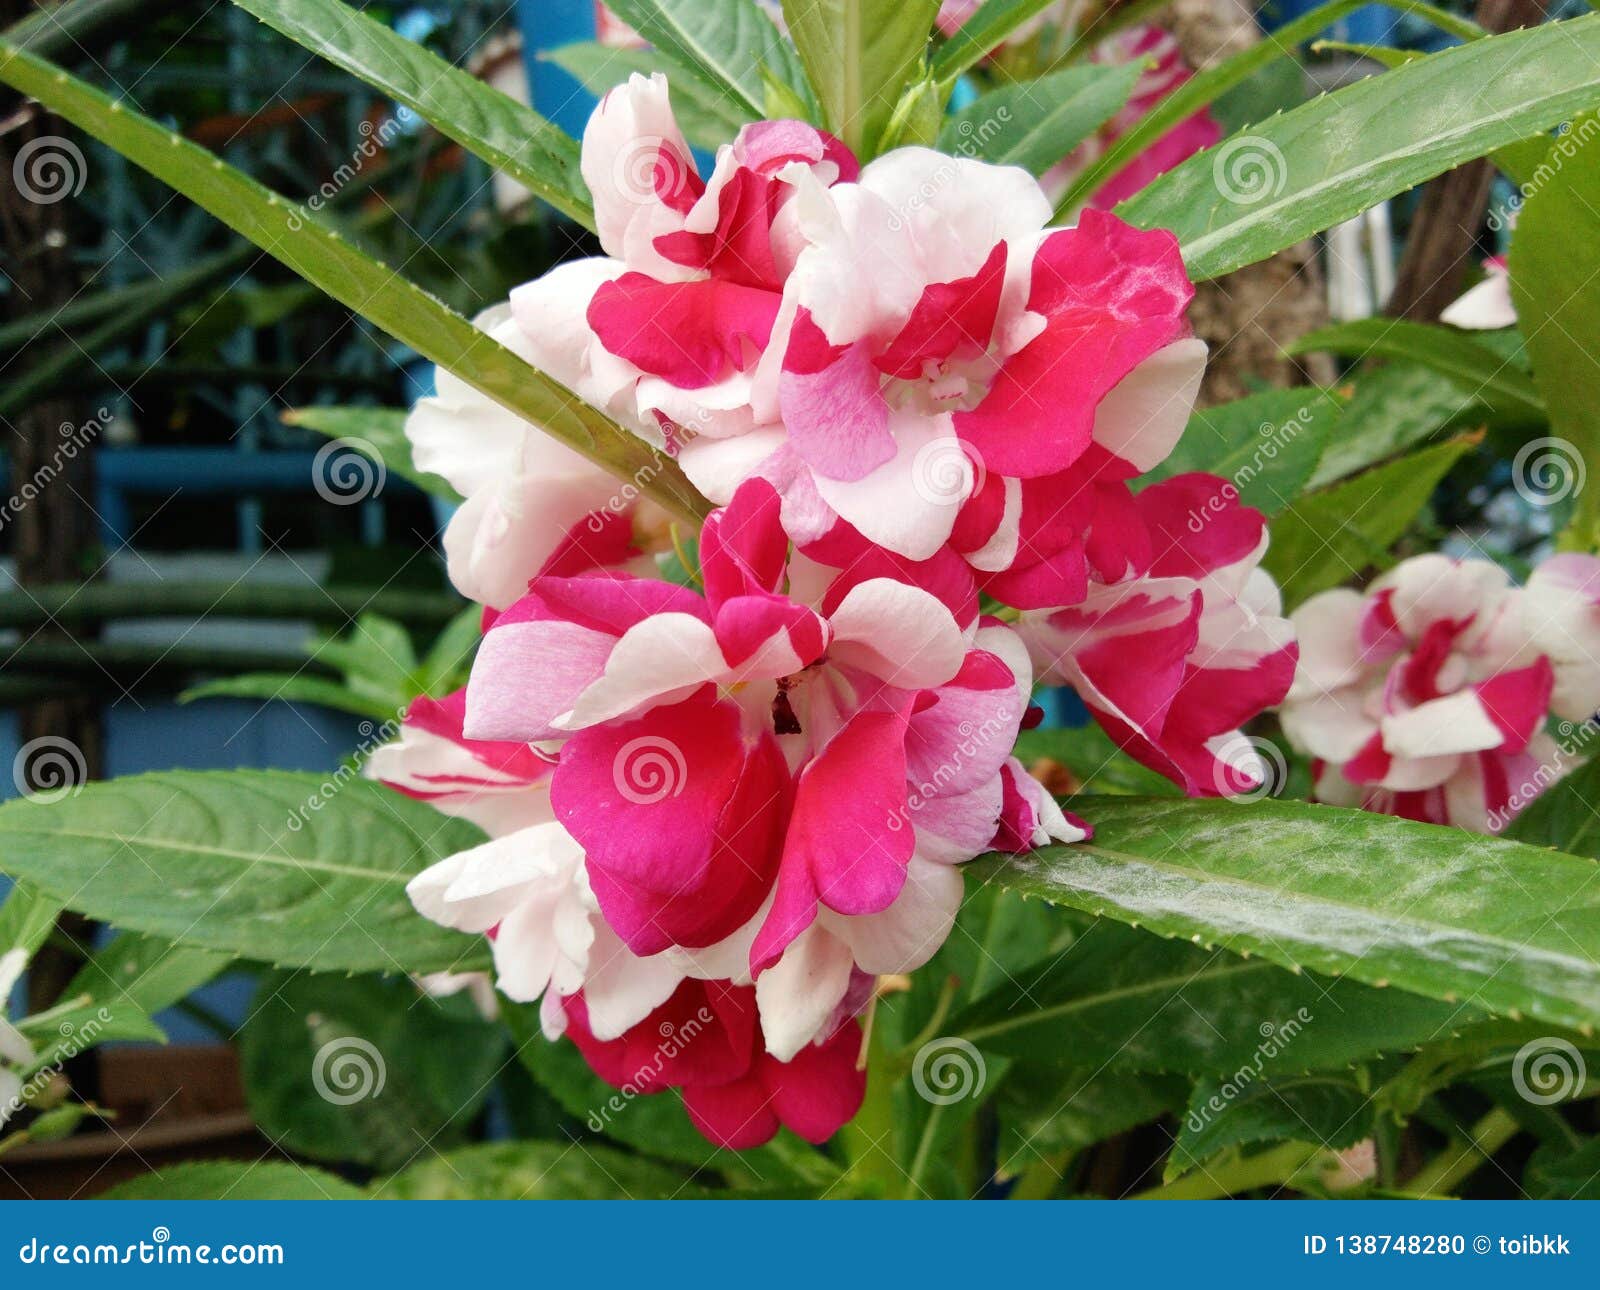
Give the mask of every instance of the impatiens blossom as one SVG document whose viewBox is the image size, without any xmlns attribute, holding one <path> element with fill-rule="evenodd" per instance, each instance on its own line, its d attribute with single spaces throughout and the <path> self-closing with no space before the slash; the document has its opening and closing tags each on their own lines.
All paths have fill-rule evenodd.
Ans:
<svg viewBox="0 0 1600 1290">
<path fill-rule="evenodd" d="M 1126 481 L 1162 461 L 1183 429 L 1202 373 L 1205 351 L 1184 320 L 1192 290 L 1171 234 L 1138 231 L 1097 210 L 1074 229 L 1046 230 L 1052 206 L 1028 173 L 911 147 L 886 154 L 861 171 L 840 142 L 798 121 L 746 126 L 703 182 L 672 117 L 664 80 L 637 77 L 605 98 L 584 136 L 583 164 L 608 260 L 569 265 L 512 293 L 512 310 L 528 335 L 577 334 L 549 355 L 553 373 L 675 454 L 687 475 L 712 502 L 726 504 L 746 478 L 767 478 L 780 493 L 785 530 L 802 545 L 824 540 L 841 524 L 870 543 L 912 561 L 928 561 L 949 545 L 972 564 L 985 590 L 1016 605 L 1055 606 L 1079 597 L 1090 566 L 1109 580 L 1137 571 Z"/>
<path fill-rule="evenodd" d="M 1504 257 L 1492 257 L 1482 262 L 1486 277 L 1441 311 L 1441 321 L 1459 328 L 1474 330 L 1492 330 L 1514 326 L 1518 320 L 1511 294 L 1508 268 Z"/>
<path fill-rule="evenodd" d="M 635 954 L 698 957 L 701 975 L 752 975 L 785 1053 L 811 1037 L 849 988 L 851 964 L 871 973 L 906 970 L 927 960 L 947 932 L 960 897 L 960 882 L 939 872 L 1011 838 L 1024 847 L 1050 836 L 1071 840 L 1084 836 L 1009 759 L 1031 682 L 1026 655 L 1010 628 L 978 620 L 970 579 L 951 585 L 949 564 L 861 559 L 844 568 L 790 549 L 773 487 L 754 479 L 706 523 L 700 549 L 705 592 L 610 572 L 535 579 L 526 597 L 494 620 L 480 649 L 468 689 L 466 733 L 475 739 L 533 742 L 560 752 L 550 787 L 555 814 L 585 851 L 588 880 L 606 921 Z M 779 961 L 790 953 L 831 964 L 821 983 Z M 780 987 L 793 975 L 794 998 Z"/>
<path fill-rule="evenodd" d="M 1023 615 L 1022 632 L 1044 678 L 1073 685 L 1102 726 L 1132 755 L 1196 795 L 1248 793 L 1261 784 L 1267 770 L 1239 727 L 1284 698 L 1295 675 L 1297 648 L 1290 622 L 1283 618 L 1277 585 L 1258 567 L 1268 541 L 1262 514 L 1239 503 L 1233 488 L 1214 475 L 1190 474 L 1173 477 L 1139 492 L 1133 503 L 1153 543 L 1144 575 L 1119 582 L 1093 585 L 1081 604 Z"/>
<path fill-rule="evenodd" d="M 1341 589 L 1315 596 L 1292 616 L 1302 644 L 1299 671 L 1280 715 L 1285 732 L 1296 746 L 1316 759 L 1316 791 L 1320 800 L 1495 833 L 1566 767 L 1566 759 L 1544 728 L 1549 716 L 1584 723 L 1600 708 L 1600 559 L 1562 555 L 1544 562 L 1521 589 L 1493 562 L 1425 555 L 1405 561 L 1362 593 Z"/>
</svg>

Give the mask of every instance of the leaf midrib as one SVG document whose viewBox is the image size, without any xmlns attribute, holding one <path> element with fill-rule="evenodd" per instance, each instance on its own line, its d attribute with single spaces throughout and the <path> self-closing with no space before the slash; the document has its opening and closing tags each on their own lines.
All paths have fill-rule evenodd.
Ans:
<svg viewBox="0 0 1600 1290">
<path fill-rule="evenodd" d="M 179 853 L 198 854 L 220 859 L 236 860 L 251 865 L 263 863 L 301 870 L 312 870 L 337 876 L 354 877 L 381 884 L 389 884 L 415 875 L 405 869 L 387 873 L 374 869 L 354 867 L 317 859 L 275 856 L 264 852 L 244 852 L 225 847 L 188 843 L 172 840 L 89 830 L 16 828 L 0 828 L 0 838 L 23 836 L 62 838 L 111 843 L 131 847 L 151 847 Z"/>
</svg>

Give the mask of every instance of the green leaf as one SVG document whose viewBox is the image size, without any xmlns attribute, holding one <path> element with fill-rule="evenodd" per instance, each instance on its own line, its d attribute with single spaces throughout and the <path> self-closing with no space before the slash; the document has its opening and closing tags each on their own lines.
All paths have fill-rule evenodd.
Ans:
<svg viewBox="0 0 1600 1290">
<path fill-rule="evenodd" d="M 1379 62 L 1385 67 L 1391 69 L 1424 56 L 1423 51 L 1403 49 L 1380 45 L 1349 42 L 1334 40 L 1318 40 L 1311 45 L 1311 52 L 1318 55 L 1329 52 L 1345 53 Z"/>
<path fill-rule="evenodd" d="M 1117 207 L 1117 213 L 1139 227 L 1171 229 L 1178 236 L 1191 277 L 1203 280 L 1258 261 L 1458 165 L 1557 124 L 1600 101 L 1600 14 L 1480 39 L 1434 54 L 1320 97 L 1190 158 Z M 1162 102 L 1163 109 L 1204 79 L 1199 75 Z"/>
<path fill-rule="evenodd" d="M 875 153 L 902 91 L 918 76 L 940 0 L 784 0 L 783 11 L 809 80 L 818 95 L 825 124 L 864 160 Z"/>
<path fill-rule="evenodd" d="M 415 913 L 403 889 L 410 878 L 435 861 L 481 842 L 479 830 L 379 785 L 352 777 L 263 771 L 177 772 L 147 774 L 91 784 L 59 802 L 20 800 L 0 805 L 0 861 L 8 874 L 25 879 L 78 911 L 133 931 L 272 963 L 318 970 L 423 972 L 476 967 L 484 960 L 481 940 L 437 927 Z"/>
<path fill-rule="evenodd" d="M 656 48 L 620 48 L 585 40 L 539 53 L 539 57 L 563 68 L 598 98 L 636 73 L 647 76 L 658 72 L 668 77 L 670 98 L 675 119 L 691 144 L 710 150 L 730 141 L 743 125 L 756 118 L 752 111 L 726 96 L 717 85 L 708 83 L 699 69 L 683 65 Z"/>
<path fill-rule="evenodd" d="M 944 82 L 951 82 L 975 65 L 1019 28 L 1051 5 L 1055 0 L 986 0 L 951 37 L 942 44 L 933 60 L 932 71 L 934 76 Z"/>
<path fill-rule="evenodd" d="M 423 995 L 409 979 L 275 973 L 264 975 L 239 1037 L 241 1069 L 250 1109 L 257 1124 L 272 1140 L 297 1153 L 326 1162 L 354 1162 L 392 1171 L 465 1140 L 505 1058 L 505 1032 L 483 1020 L 464 997 L 436 1000 Z"/>
<path fill-rule="evenodd" d="M 1592 755 L 1600 750 L 1593 737 L 1600 729 L 1592 722 L 1575 727 L 1569 722 L 1561 722 L 1559 752 L 1534 775 L 1533 782 L 1541 786 L 1540 774 L 1563 776 L 1548 787 L 1507 827 L 1504 837 L 1600 861 L 1600 814 L 1595 805 L 1600 802 L 1600 756 Z M 1586 751 L 1592 753 L 1588 761 L 1574 769 L 1572 763 Z"/>
<path fill-rule="evenodd" d="M 253 1162 L 229 1161 L 200 1162 L 171 1165 L 120 1184 L 99 1195 L 101 1200 L 181 1201 L 186 1200 L 361 1200 L 361 1191 L 337 1176 L 318 1169 L 285 1161 L 261 1160 Z"/>
<path fill-rule="evenodd" d="M 1482 425 L 1488 410 L 1461 392 L 1455 383 L 1415 364 L 1391 363 L 1359 371 L 1353 378 L 1337 433 L 1331 435 L 1308 485 L 1316 489 L 1355 474 L 1427 441 L 1444 430 L 1476 419 Z"/>
<path fill-rule="evenodd" d="M 1345 582 L 1369 566 L 1385 562 L 1387 552 L 1427 504 L 1437 483 L 1474 444 L 1470 439 L 1460 438 L 1424 449 L 1319 491 L 1305 494 L 1271 523 L 1271 541 L 1262 565 L 1279 583 L 1286 604 L 1292 609 L 1312 595 Z"/>
<path fill-rule="evenodd" d="M 1142 70 L 1137 63 L 1111 67 L 1095 65 L 1069 68 L 1032 81 L 1005 86 L 986 93 L 947 119 L 939 138 L 939 147 L 948 153 L 969 156 L 995 164 L 1018 165 L 1041 177 L 1124 106 Z"/>
<path fill-rule="evenodd" d="M 1530 1160 L 1526 1180 L 1529 1193 L 1536 1199 L 1600 1200 L 1600 1137 L 1591 1137 L 1576 1149 L 1563 1150 L 1549 1146 L 1541 1147 Z"/>
<path fill-rule="evenodd" d="M 204 683 L 190 688 L 178 695 L 181 703 L 212 698 L 239 698 L 255 700 L 309 703 L 381 721 L 396 717 L 396 705 L 361 694 L 345 684 L 317 677 L 291 673 L 247 673 Z"/>
<path fill-rule="evenodd" d="M 1242 501 L 1269 516 L 1277 515 L 1301 493 L 1340 420 L 1340 400 L 1318 387 L 1265 391 L 1226 404 L 1195 410 L 1171 456 L 1144 478 L 1151 482 L 1189 471 L 1204 471 L 1228 478 Z"/>
<path fill-rule="evenodd" d="M 592 206 L 578 169 L 578 143 L 533 110 L 339 0 L 234 0 L 235 4 L 301 46 L 414 110 L 448 137 L 591 230 L 595 229 Z"/>
<path fill-rule="evenodd" d="M 12 887 L 0 908 L 0 959 L 19 950 L 24 961 L 29 960 L 49 936 L 66 904 L 48 897 L 28 884 L 18 883 Z M 4 1006 L 5 992 L 0 990 L 0 1007 Z"/>
<path fill-rule="evenodd" d="M 1092 842 L 981 861 L 978 876 L 1072 907 L 1142 924 L 1164 935 L 1193 937 L 1295 968 L 1308 968 L 1494 1011 L 1582 1029 L 1600 1023 L 1600 885 L 1595 862 L 1526 845 L 1355 810 L 1275 800 L 1243 805 L 1221 801 L 1098 798 L 1073 804 L 1096 828 Z"/>
<path fill-rule="evenodd" d="M 412 463 L 412 450 L 404 431 L 408 413 L 402 409 L 319 406 L 285 410 L 280 417 L 286 424 L 310 430 L 351 446 L 381 465 L 386 472 L 408 480 L 429 494 L 457 504 L 462 500 L 459 495 L 442 477 L 416 470 Z"/>
<path fill-rule="evenodd" d="M 1081 1150 L 1183 1107 L 1190 1087 L 1185 1079 L 1171 1075 L 1142 1075 L 1121 1070 L 1075 1070 L 1064 1073 L 1049 1067 L 1020 1066 L 1011 1072 L 995 1102 L 1000 1134 L 998 1174 L 1004 1179 L 1021 1173 L 1033 1165 Z"/>
<path fill-rule="evenodd" d="M 1351 981 L 1288 971 L 1262 959 L 1245 959 L 1101 919 L 1055 959 L 1006 980 L 951 1022 L 947 1033 L 1025 1066 L 1083 1074 L 1100 1070 L 1228 1075 L 1258 1061 L 1269 1047 L 1283 1072 L 1338 1068 L 1385 1051 L 1412 1047 L 1451 1032 L 1482 1014 L 1394 990 L 1380 990 Z M 1038 880 L 1038 869 L 1055 858 L 1043 852 L 1022 867 L 989 866 L 980 876 L 1037 895 L 1051 885 Z M 1081 846 L 1070 848 L 1061 869 L 1095 865 Z"/>
<path fill-rule="evenodd" d="M 49 1041 L 38 1048 L 38 1067 L 54 1065 L 94 1045 L 120 1040 L 165 1040 L 165 1035 L 152 1019 L 154 1015 L 182 999 L 212 979 L 228 965 L 231 955 L 124 932 L 94 954 L 80 969 L 62 993 L 69 1007 L 52 1009 L 43 1032 Z"/>
<path fill-rule="evenodd" d="M 1246 1068 L 1227 1080 L 1207 1079 L 1197 1083 L 1182 1120 L 1180 1133 L 1164 1170 L 1168 1181 L 1225 1151 L 1242 1146 L 1291 1141 L 1310 1143 L 1336 1150 L 1346 1148 L 1371 1135 L 1374 1117 L 1370 1096 L 1351 1072 L 1317 1072 L 1276 1078 L 1269 1071 Z"/>
<path fill-rule="evenodd" d="M 1286 351 L 1294 355 L 1323 351 L 1355 359 L 1372 358 L 1396 359 L 1414 363 L 1443 375 L 1507 423 L 1518 425 L 1542 424 L 1545 419 L 1544 404 L 1531 378 L 1509 361 L 1462 331 L 1442 326 L 1380 317 L 1374 317 L 1321 328 L 1290 344 Z"/>
<path fill-rule="evenodd" d="M 937 144 L 944 115 L 944 94 L 932 78 L 923 78 L 912 83 L 899 98 L 878 142 L 877 150 L 880 154 L 896 148 L 913 146 L 932 147 Z"/>
<path fill-rule="evenodd" d="M 707 85 L 715 88 L 733 109 L 753 120 L 763 117 L 766 97 L 762 68 L 797 90 L 804 90 L 804 77 L 794 50 L 769 17 L 753 0 L 616 0 L 608 6 L 654 47 L 677 63 L 698 69 Z"/>
<path fill-rule="evenodd" d="M 372 1186 L 369 1193 L 376 1199 L 429 1200 L 512 1200 L 707 1199 L 710 1194 L 688 1182 L 684 1176 L 660 1164 L 596 1144 L 573 1142 L 518 1141 L 478 1144 L 429 1159 Z"/>
<path fill-rule="evenodd" d="M 1572 550 L 1593 551 L 1600 542 L 1600 487 L 1582 488 L 1583 463 L 1600 461 L 1600 295 L 1595 286 L 1600 273 L 1600 128 L 1600 121 L 1590 116 L 1555 141 L 1539 173 L 1545 180 L 1531 184 L 1513 235 L 1509 259 L 1512 294 L 1534 369 L 1534 379 L 1550 411 L 1550 430 L 1558 442 L 1549 446 L 1567 466 L 1563 482 L 1574 498 L 1576 514 L 1562 544 Z M 1580 21 L 1600 22 L 1600 15 Z"/>
<path fill-rule="evenodd" d="M 709 509 L 676 465 L 550 378 L 529 365 L 433 297 L 356 248 L 304 206 L 286 201 L 199 147 L 51 65 L 0 42 L 0 79 L 29 95 L 179 191 L 306 279 L 418 352 L 660 502 L 670 512 L 696 521 Z"/>
</svg>

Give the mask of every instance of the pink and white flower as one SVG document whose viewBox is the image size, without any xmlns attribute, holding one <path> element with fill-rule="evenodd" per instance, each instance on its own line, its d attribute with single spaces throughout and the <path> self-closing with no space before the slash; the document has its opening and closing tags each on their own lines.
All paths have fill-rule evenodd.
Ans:
<svg viewBox="0 0 1600 1290">
<path fill-rule="evenodd" d="M 1294 676 L 1298 650 L 1275 583 L 1259 566 L 1268 541 L 1262 514 L 1239 503 L 1233 487 L 1214 475 L 1190 474 L 1173 477 L 1139 492 L 1133 503 L 1153 542 L 1144 574 L 1112 584 L 1093 584 L 1079 605 L 1024 613 L 1021 629 L 1043 678 L 1072 685 L 1103 727 L 1134 757 L 1171 778 L 1193 796 L 1249 793 L 1262 785 L 1267 769 L 1240 727 L 1284 698 Z"/>
<path fill-rule="evenodd" d="M 640 956 L 738 943 L 742 969 L 759 979 L 815 923 L 833 939 L 823 949 L 841 963 L 839 944 L 856 948 L 855 964 L 872 972 L 907 971 L 938 948 L 959 900 L 960 885 L 926 867 L 957 864 L 987 850 L 998 837 L 1084 837 L 1008 760 L 1032 681 L 1025 654 L 1010 628 L 978 620 L 969 579 L 963 596 L 935 579 L 948 565 L 861 561 L 844 570 L 790 549 L 772 486 L 754 479 L 707 522 L 700 550 L 706 592 L 610 573 L 536 580 L 527 596 L 495 621 L 480 650 L 468 690 L 467 731 L 474 737 L 559 746 L 551 793 L 555 813 L 586 851 L 590 884 L 610 926 Z M 829 1010 L 845 992 L 847 971 L 831 976 Z M 735 977 L 726 959 L 700 969 L 703 975 Z M 897 905 L 914 870 L 921 875 L 907 901 Z"/>
<path fill-rule="evenodd" d="M 1426 555 L 1405 561 L 1361 593 L 1341 588 L 1312 598 L 1292 616 L 1302 641 L 1300 669 L 1280 715 L 1290 741 L 1317 760 L 1316 793 L 1324 801 L 1495 833 L 1565 768 L 1565 759 L 1544 729 L 1548 716 L 1586 722 L 1600 706 L 1600 559 L 1564 555 L 1543 563 L 1520 590 L 1493 562 Z"/>
</svg>

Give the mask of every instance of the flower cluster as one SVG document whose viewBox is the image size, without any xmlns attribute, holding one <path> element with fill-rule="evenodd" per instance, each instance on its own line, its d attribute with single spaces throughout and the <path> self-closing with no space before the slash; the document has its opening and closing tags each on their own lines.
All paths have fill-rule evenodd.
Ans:
<svg viewBox="0 0 1600 1290">
<path fill-rule="evenodd" d="M 715 1143 L 749 1147 L 784 1126 L 819 1141 L 855 1112 L 863 1091 L 858 1021 L 879 977 L 923 965 L 950 934 L 963 891 L 958 866 L 982 853 L 1084 839 L 1089 826 L 1062 811 L 1012 753 L 1037 675 L 1077 686 L 1101 722 L 1136 756 L 1201 794 L 1255 784 L 1261 771 L 1222 750 L 1242 722 L 1281 699 L 1294 670 L 1294 647 L 1260 564 L 1265 526 L 1218 478 L 1190 474 L 1139 487 L 1183 432 L 1205 360 L 1184 319 L 1192 290 L 1173 239 L 1091 210 L 1074 229 L 1047 229 L 1051 204 L 1027 173 L 910 147 L 861 167 L 841 142 L 799 121 L 747 125 L 703 178 L 672 116 L 664 79 L 636 77 L 601 102 L 581 153 L 605 257 L 568 263 L 513 292 L 509 314 L 484 320 L 493 334 L 668 455 L 717 506 L 674 582 L 649 558 L 661 528 L 580 460 L 540 445 L 537 430 L 449 383 L 411 418 L 420 465 L 449 477 L 467 497 L 444 539 L 456 585 L 486 606 L 483 638 L 465 691 L 412 706 L 403 737 L 371 761 L 379 779 L 482 825 L 490 840 L 417 876 L 410 895 L 429 919 L 490 937 L 500 991 L 539 1006 L 546 1035 L 573 1039 L 600 1077 L 639 1094 L 677 1087 L 694 1122 Z"/>
<path fill-rule="evenodd" d="M 1569 724 L 1588 722 L 1600 707 L 1600 558 L 1567 554 L 1544 561 L 1521 589 L 1493 562 L 1427 555 L 1406 560 L 1362 593 L 1340 588 L 1312 598 L 1292 616 L 1301 641 L 1299 671 L 1281 713 L 1283 729 L 1295 746 L 1315 759 L 1316 791 L 1321 800 L 1495 834 L 1566 767 L 1567 756 L 1544 727 L 1552 715 Z"/>
</svg>

